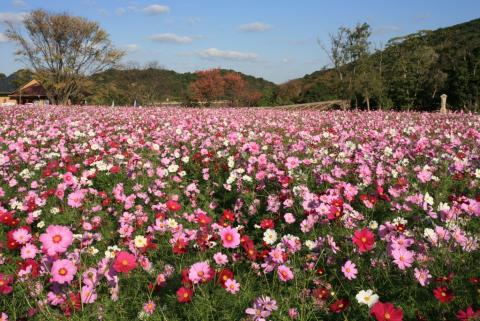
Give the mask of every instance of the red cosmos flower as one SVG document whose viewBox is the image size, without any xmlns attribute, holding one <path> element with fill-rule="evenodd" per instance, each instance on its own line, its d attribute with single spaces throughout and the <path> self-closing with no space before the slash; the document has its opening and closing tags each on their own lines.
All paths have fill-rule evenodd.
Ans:
<svg viewBox="0 0 480 321">
<path fill-rule="evenodd" d="M 480 283 L 480 277 L 471 277 L 469 280 L 471 284 L 476 285 Z"/>
<path fill-rule="evenodd" d="M 177 301 L 181 303 L 186 303 L 191 302 L 191 301 L 193 294 L 193 290 L 189 288 L 182 287 L 176 292 L 177 296 Z"/>
<path fill-rule="evenodd" d="M 13 250 L 17 249 L 21 247 L 21 243 L 20 245 L 13 237 L 13 232 L 14 234 L 15 230 L 11 230 L 7 232 L 7 247 L 9 250 Z"/>
<path fill-rule="evenodd" d="M 349 305 L 349 301 L 345 299 L 339 299 L 331 304 L 329 307 L 330 312 L 335 313 L 340 313 L 345 310 L 348 306 Z"/>
<path fill-rule="evenodd" d="M 227 209 L 226 208 L 223 212 L 223 218 L 226 220 L 233 222 L 235 219 L 235 215 L 231 210 Z"/>
<path fill-rule="evenodd" d="M 330 291 L 326 288 L 314 288 L 312 292 L 312 296 L 317 299 L 322 300 L 327 300 L 330 296 Z"/>
<path fill-rule="evenodd" d="M 229 279 L 234 279 L 234 274 L 230 269 L 226 268 L 223 268 L 217 275 L 217 283 L 221 285 L 224 289 L 225 287 L 225 282 Z"/>
<path fill-rule="evenodd" d="M 343 209 L 344 208 L 340 207 L 334 205 L 331 205 L 329 211 L 328 215 L 327 213 L 327 218 L 330 220 L 334 220 L 340 218 L 343 214 Z"/>
<path fill-rule="evenodd" d="M 197 221 L 201 226 L 205 226 L 210 224 L 212 222 L 212 218 L 207 215 L 203 213 L 201 213 L 197 215 Z"/>
<path fill-rule="evenodd" d="M 9 212 L 0 212 L 0 223 L 2 223 L 10 227 L 14 227 L 18 225 L 20 221 L 20 219 L 14 217 L 15 212 L 13 211 Z"/>
<path fill-rule="evenodd" d="M 180 204 L 176 201 L 172 200 L 168 200 L 166 203 L 168 210 L 175 212 L 179 211 L 182 208 Z"/>
<path fill-rule="evenodd" d="M 371 315 L 375 316 L 376 320 L 379 321 L 402 321 L 403 319 L 403 310 L 400 308 L 395 308 L 393 304 L 391 303 L 383 303 L 379 301 L 373 305 L 370 311 Z"/>
<path fill-rule="evenodd" d="M 72 164 L 68 164 L 66 167 L 66 169 L 67 171 L 72 173 L 73 174 L 77 173 L 78 172 L 78 168 L 74 165 Z"/>
<path fill-rule="evenodd" d="M 11 285 L 11 284 L 13 281 L 13 277 L 8 275 L 5 275 L 0 273 L 0 293 L 3 294 L 8 294 L 12 292 L 13 288 Z"/>
<path fill-rule="evenodd" d="M 373 233 L 367 228 L 363 228 L 362 230 L 358 230 L 354 232 L 354 235 L 352 239 L 354 243 L 358 248 L 360 253 L 364 253 L 371 250 L 372 249 L 374 244 L 375 244 L 375 238 Z"/>
<path fill-rule="evenodd" d="M 186 286 L 187 287 L 191 287 L 193 283 L 190 281 L 189 276 L 189 268 L 184 268 L 181 272 L 181 281 L 182 285 Z"/>
<path fill-rule="evenodd" d="M 187 250 L 188 242 L 182 239 L 178 239 L 175 243 L 173 247 L 173 253 L 176 254 L 183 254 L 187 253 Z"/>
<path fill-rule="evenodd" d="M 457 315 L 456 316 L 459 321 L 469 321 L 474 319 L 480 317 L 480 310 L 474 311 L 472 307 L 470 306 L 464 311 L 462 310 L 458 311 Z"/>
<path fill-rule="evenodd" d="M 124 251 L 119 251 L 115 256 L 113 267 L 115 271 L 120 272 L 127 273 L 132 270 L 136 267 L 136 259 L 134 255 L 128 252 Z"/>
<path fill-rule="evenodd" d="M 245 251 L 247 256 L 251 261 L 255 261 L 257 258 L 257 251 L 252 241 L 251 241 L 247 243 L 244 243 L 242 246 Z"/>
<path fill-rule="evenodd" d="M 109 173 L 115 174 L 119 173 L 121 168 L 120 167 L 119 165 L 115 165 L 111 167 L 109 171 L 111 172 Z"/>
<path fill-rule="evenodd" d="M 274 227 L 274 223 L 272 219 L 263 219 L 260 224 L 261 228 L 266 230 L 267 229 L 273 229 Z"/>
<path fill-rule="evenodd" d="M 434 295 L 437 299 L 439 301 L 442 303 L 447 303 L 451 302 L 454 298 L 453 292 L 446 287 L 438 287 L 433 291 L 434 293 Z"/>
</svg>

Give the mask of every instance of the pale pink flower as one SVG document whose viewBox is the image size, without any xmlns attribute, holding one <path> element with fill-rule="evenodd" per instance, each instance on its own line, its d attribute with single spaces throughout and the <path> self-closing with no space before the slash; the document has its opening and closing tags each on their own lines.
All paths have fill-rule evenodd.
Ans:
<svg viewBox="0 0 480 321">
<path fill-rule="evenodd" d="M 30 243 L 26 243 L 21 249 L 21 256 L 24 260 L 29 259 L 34 259 L 36 255 L 38 252 L 38 250 L 36 246 Z"/>
<path fill-rule="evenodd" d="M 228 259 L 227 255 L 224 254 L 220 252 L 217 252 L 213 257 L 217 265 L 224 265 L 228 263 Z"/>
<path fill-rule="evenodd" d="M 232 294 L 236 294 L 240 289 L 240 284 L 236 281 L 233 279 L 230 278 L 225 281 L 225 287 L 226 291 Z"/>
<path fill-rule="evenodd" d="M 32 236 L 31 235 L 26 228 L 19 228 L 15 230 L 12 235 L 14 240 L 18 243 L 21 244 L 25 244 L 29 242 Z"/>
<path fill-rule="evenodd" d="M 349 260 L 348 260 L 341 269 L 344 275 L 348 280 L 352 280 L 356 278 L 357 276 L 358 271 L 356 267 L 355 263 L 353 263 Z"/>
<path fill-rule="evenodd" d="M 68 195 L 68 205 L 74 208 L 78 208 L 82 206 L 83 201 L 85 197 L 85 192 L 81 190 L 78 190 Z"/>
<path fill-rule="evenodd" d="M 414 272 L 415 277 L 422 287 L 428 285 L 432 277 L 428 269 L 420 269 L 416 268 L 415 267 Z"/>
<path fill-rule="evenodd" d="M 292 224 L 296 221 L 295 216 L 291 213 L 287 213 L 284 215 L 284 219 L 287 224 Z"/>
<path fill-rule="evenodd" d="M 392 251 L 392 255 L 394 259 L 394 263 L 396 263 L 399 269 L 404 270 L 412 265 L 412 264 L 414 260 L 414 253 L 403 248 L 399 249 L 396 249 Z"/>
<path fill-rule="evenodd" d="M 285 164 L 288 169 L 291 170 L 299 166 L 300 162 L 298 158 L 296 157 L 288 157 Z"/>
<path fill-rule="evenodd" d="M 97 298 L 97 294 L 94 287 L 88 286 L 90 285 L 86 285 L 82 287 L 81 295 L 81 299 L 82 303 L 86 304 L 90 304 L 95 302 Z"/>
</svg>

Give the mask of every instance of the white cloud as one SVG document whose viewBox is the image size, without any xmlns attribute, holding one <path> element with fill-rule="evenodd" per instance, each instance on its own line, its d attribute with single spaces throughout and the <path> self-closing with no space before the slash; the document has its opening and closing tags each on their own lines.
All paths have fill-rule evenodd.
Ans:
<svg viewBox="0 0 480 321">
<path fill-rule="evenodd" d="M 166 13 L 170 11 L 170 9 L 168 6 L 156 4 L 153 4 L 142 9 L 142 11 L 150 15 L 156 15 Z"/>
<path fill-rule="evenodd" d="M 149 37 L 149 39 L 156 42 L 167 43 L 174 43 L 181 44 L 190 43 L 194 40 L 193 39 L 192 37 L 185 36 L 181 36 L 171 33 L 165 33 L 161 34 L 156 34 Z"/>
<path fill-rule="evenodd" d="M 202 58 L 217 59 L 237 60 L 242 61 L 252 61 L 258 59 L 258 54 L 254 53 L 247 52 L 229 51 L 220 50 L 216 48 L 211 48 L 196 52 L 198 53 L 196 54 Z"/>
<path fill-rule="evenodd" d="M 123 46 L 123 47 L 125 50 L 125 51 L 129 52 L 129 53 L 138 51 L 140 49 L 139 45 L 135 44 L 128 44 Z"/>
<path fill-rule="evenodd" d="M 21 0 L 13 0 L 12 3 L 14 6 L 21 7 L 25 7 L 26 5 L 25 1 Z"/>
<path fill-rule="evenodd" d="M 3 42 L 8 42 L 9 40 L 6 36 L 5 34 L 1 33 L 0 34 L 0 43 Z"/>
<path fill-rule="evenodd" d="M 272 28 L 271 27 L 270 25 L 259 22 L 254 22 L 246 24 L 245 24 L 238 27 L 238 30 L 244 32 L 262 32 Z"/>
<path fill-rule="evenodd" d="M 20 12 L 16 13 L 10 12 L 0 12 L 0 22 L 3 23 L 7 23 L 18 24 L 22 23 L 24 19 L 27 14 L 26 12 Z"/>
</svg>

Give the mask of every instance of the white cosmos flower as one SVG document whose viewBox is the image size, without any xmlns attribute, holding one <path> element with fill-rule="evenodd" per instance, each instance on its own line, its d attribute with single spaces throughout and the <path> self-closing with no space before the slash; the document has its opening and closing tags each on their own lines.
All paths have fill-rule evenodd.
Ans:
<svg viewBox="0 0 480 321">
<path fill-rule="evenodd" d="M 275 230 L 271 229 L 267 229 L 264 233 L 263 241 L 268 244 L 271 245 L 275 243 L 277 239 L 277 233 Z"/>
<path fill-rule="evenodd" d="M 369 289 L 370 290 L 362 290 L 356 295 L 356 299 L 359 304 L 364 304 L 368 306 L 369 308 L 375 304 L 379 300 L 379 296 L 377 294 L 373 293 L 373 291 Z"/>
<path fill-rule="evenodd" d="M 142 235 L 137 235 L 134 240 L 135 246 L 138 248 L 142 248 L 146 246 L 147 244 L 147 239 Z"/>
</svg>

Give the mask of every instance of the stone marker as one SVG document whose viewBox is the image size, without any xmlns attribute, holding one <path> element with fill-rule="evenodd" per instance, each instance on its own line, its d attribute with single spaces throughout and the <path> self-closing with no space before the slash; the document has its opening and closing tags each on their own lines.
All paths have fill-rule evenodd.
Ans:
<svg viewBox="0 0 480 321">
<path fill-rule="evenodd" d="M 446 94 L 443 94 L 440 96 L 441 100 L 441 106 L 440 111 L 442 114 L 446 114 L 447 112 L 446 104 L 447 96 Z"/>
</svg>

